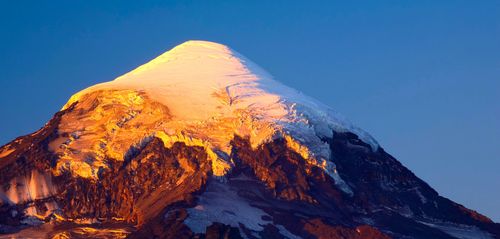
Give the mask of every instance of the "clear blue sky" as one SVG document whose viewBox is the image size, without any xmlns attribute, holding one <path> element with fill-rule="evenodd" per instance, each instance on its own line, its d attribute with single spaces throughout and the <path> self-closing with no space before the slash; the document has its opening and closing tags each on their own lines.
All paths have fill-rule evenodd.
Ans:
<svg viewBox="0 0 500 239">
<path fill-rule="evenodd" d="M 5 143 L 20 135 L 27 134 L 41 127 L 65 102 L 76 91 L 99 82 L 111 80 L 187 39 L 199 39 L 219 42 L 230 46 L 265 68 L 279 80 L 330 105 L 373 135 L 383 147 L 443 195 L 500 221 L 500 1 L 422 1 L 304 1 L 300 3 L 291 1 L 183 1 L 166 3 L 137 1 L 51 1 L 47 4 L 36 1 L 0 1 L 0 144 Z"/>
</svg>

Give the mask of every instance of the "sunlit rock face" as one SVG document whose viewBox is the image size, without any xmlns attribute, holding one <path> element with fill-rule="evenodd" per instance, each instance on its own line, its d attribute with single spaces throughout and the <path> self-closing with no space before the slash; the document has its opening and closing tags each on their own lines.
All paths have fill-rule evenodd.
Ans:
<svg viewBox="0 0 500 239">
<path fill-rule="evenodd" d="M 371 136 L 344 119 L 330 108 L 278 82 L 258 66 L 227 46 L 206 41 L 188 41 L 115 80 L 90 87 L 73 95 L 58 113 L 39 131 L 19 138 L 0 148 L 0 232 L 23 238 L 38 234 L 44 237 L 71 238 L 99 237 L 104 238 L 228 238 L 491 238 L 499 234 L 500 227 L 484 216 L 442 197 L 382 149 Z"/>
</svg>

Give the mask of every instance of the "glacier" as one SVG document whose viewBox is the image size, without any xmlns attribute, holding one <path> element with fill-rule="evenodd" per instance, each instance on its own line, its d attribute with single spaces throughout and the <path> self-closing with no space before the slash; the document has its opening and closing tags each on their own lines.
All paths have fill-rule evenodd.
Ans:
<svg viewBox="0 0 500 239">
<path fill-rule="evenodd" d="M 149 62 L 111 81 L 92 86 L 73 95 L 61 110 L 66 109 L 86 96 L 94 92 L 127 91 L 138 92 L 166 106 L 171 117 L 167 121 L 163 120 L 162 127 L 149 135 L 161 135 L 166 144 L 187 139 L 206 148 L 210 155 L 216 155 L 218 172 L 213 172 L 218 176 L 224 175 L 231 165 L 223 155 L 229 155 L 231 148 L 230 143 L 234 134 L 249 138 L 253 148 L 279 137 L 285 138 L 289 146 L 311 163 L 321 167 L 331 175 L 345 192 L 350 193 L 348 186 L 344 184 L 338 175 L 327 144 L 322 141 L 322 137 L 331 137 L 334 132 L 350 132 L 355 134 L 374 151 L 379 147 L 377 141 L 366 132 L 355 126 L 331 108 L 275 80 L 270 74 L 242 55 L 225 45 L 206 41 L 187 41 L 162 54 Z M 144 99 L 138 96 L 123 99 L 139 105 Z M 93 170 L 84 165 L 72 166 L 85 171 Z M 96 174 L 95 170 L 81 175 L 91 176 Z M 67 164 L 66 168 L 73 167 Z M 133 118 L 136 113 L 128 118 Z"/>
</svg>

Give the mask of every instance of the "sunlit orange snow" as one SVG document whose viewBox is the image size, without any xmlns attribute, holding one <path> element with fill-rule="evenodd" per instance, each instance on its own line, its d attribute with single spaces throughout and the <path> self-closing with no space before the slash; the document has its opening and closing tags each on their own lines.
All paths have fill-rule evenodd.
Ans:
<svg viewBox="0 0 500 239">
<path fill-rule="evenodd" d="M 137 147 L 152 137 L 160 137 L 167 148 L 176 142 L 204 147 L 211 161 L 214 175 L 222 176 L 230 169 L 232 163 L 228 156 L 231 151 L 230 142 L 235 134 L 244 137 L 248 137 L 253 148 L 276 137 L 283 137 L 291 148 L 295 150 L 311 163 L 322 166 L 325 170 L 334 168 L 333 162 L 326 161 L 329 157 L 329 149 L 319 137 L 331 134 L 332 130 L 343 131 L 358 130 L 349 124 L 332 116 L 330 109 L 292 89 L 276 81 L 266 72 L 240 54 L 221 44 L 202 41 L 189 41 L 178 46 L 130 72 L 112 81 L 93 86 L 73 95 L 63 109 L 68 109 L 73 103 L 77 102 L 70 111 L 63 116 L 59 129 L 60 137 L 51 142 L 50 148 L 60 156 L 56 170 L 68 170 L 82 177 L 95 179 L 99 168 L 106 167 L 105 158 L 123 160 L 131 150 L 130 145 Z M 365 136 L 372 145 L 377 145 L 371 137 Z M 359 130 L 358 135 L 362 136 L 367 134 Z M 317 121 L 313 128 L 309 121 Z M 302 106 L 300 113 L 296 110 Z"/>
</svg>

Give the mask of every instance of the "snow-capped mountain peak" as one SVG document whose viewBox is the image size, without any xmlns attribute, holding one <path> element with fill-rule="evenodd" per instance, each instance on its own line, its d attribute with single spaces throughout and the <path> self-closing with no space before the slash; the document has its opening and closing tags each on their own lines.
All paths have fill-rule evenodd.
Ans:
<svg viewBox="0 0 500 239">
<path fill-rule="evenodd" d="M 372 238 L 376 239 L 399 238 L 490 238 L 500 235 L 500 226 L 484 216 L 443 197 L 382 149 L 370 135 L 354 126 L 330 108 L 277 81 L 269 74 L 245 57 L 224 45 L 202 41 L 188 41 L 115 80 L 90 87 L 72 96 L 65 106 L 38 131 L 18 138 L 0 148 L 0 233 L 10 233 L 9 238 L 257 238 Z"/>
<path fill-rule="evenodd" d="M 320 138 L 326 136 L 331 136 L 332 132 L 354 132 L 375 151 L 378 146 L 374 139 L 365 132 L 349 123 L 328 107 L 273 79 L 271 75 L 251 61 L 229 47 L 216 43 L 204 41 L 187 41 L 162 54 L 149 62 L 111 81 L 93 86 L 74 95 L 63 108 L 63 110 L 93 92 L 117 90 L 128 90 L 145 93 L 146 97 L 167 107 L 170 117 L 168 122 L 161 122 L 163 125 L 154 129 L 150 134 L 162 135 L 166 142 L 174 142 L 183 138 L 193 139 L 217 156 L 222 171 L 215 174 L 222 175 L 230 167 L 220 155 L 229 155 L 231 149 L 230 142 L 234 134 L 244 137 L 249 137 L 253 148 L 276 137 L 284 137 L 291 147 L 313 163 L 320 165 L 334 174 L 335 165 L 329 159 L 329 148 Z"/>
</svg>

